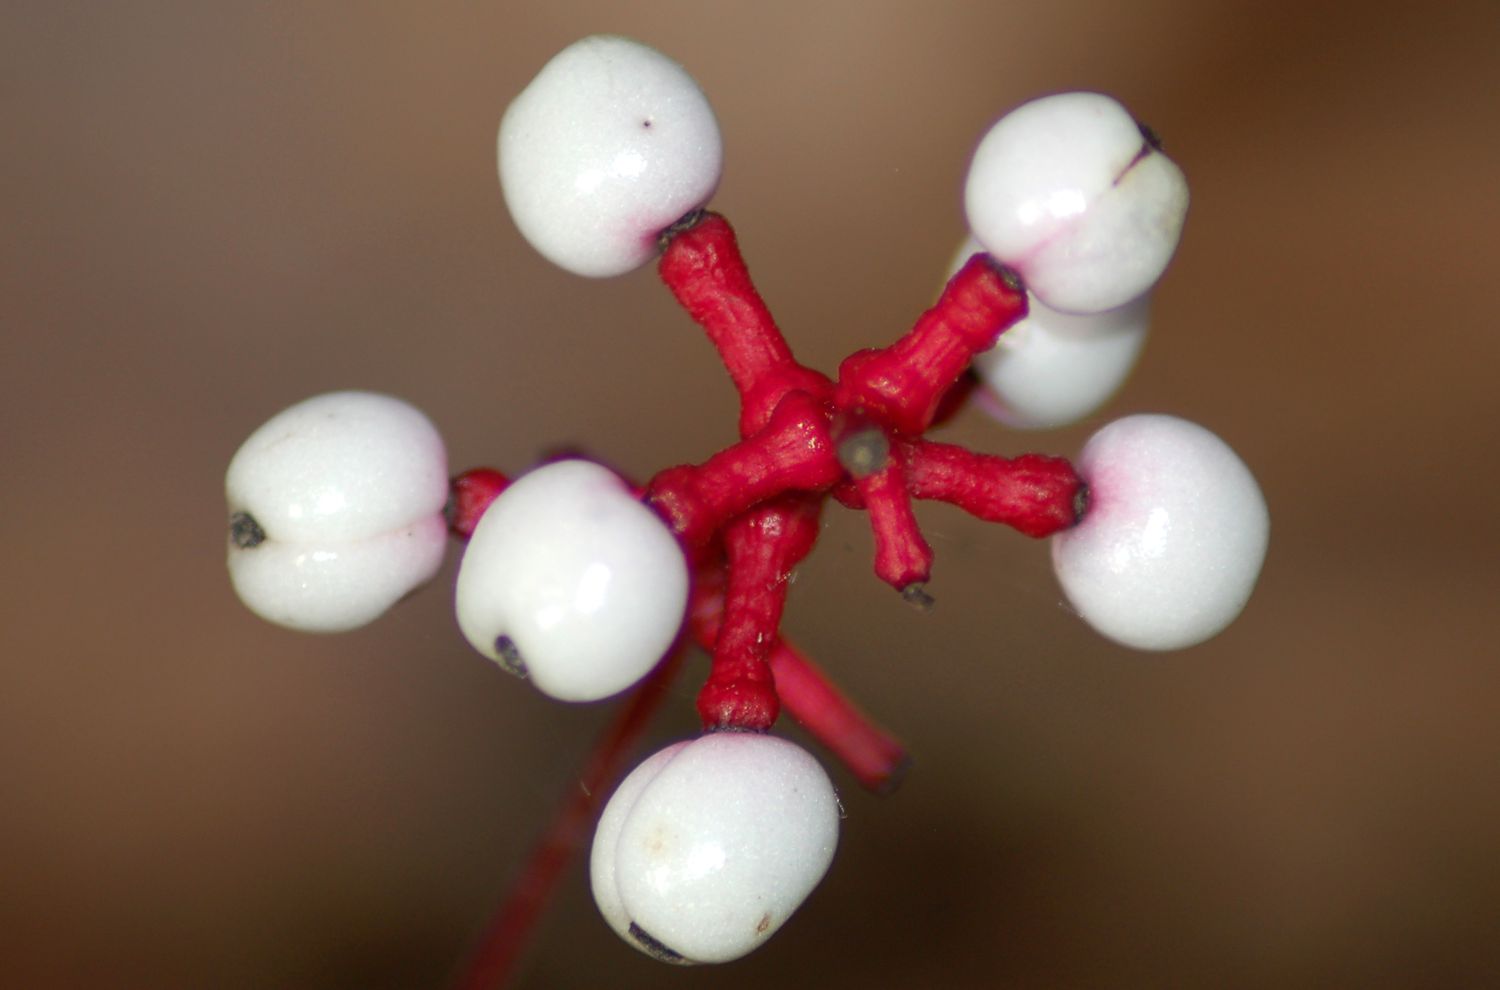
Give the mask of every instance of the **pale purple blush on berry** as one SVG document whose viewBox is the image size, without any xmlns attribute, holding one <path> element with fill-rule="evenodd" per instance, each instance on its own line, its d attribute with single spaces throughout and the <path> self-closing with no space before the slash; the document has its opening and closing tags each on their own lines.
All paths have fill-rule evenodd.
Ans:
<svg viewBox="0 0 1500 990">
<path fill-rule="evenodd" d="M 502 190 L 516 226 L 536 250 L 557 265 L 576 274 L 594 277 L 619 276 L 649 263 L 657 254 L 659 234 L 684 215 L 704 205 L 716 190 L 722 169 L 722 142 L 714 113 L 699 86 L 680 65 L 653 49 L 627 38 L 600 35 L 582 39 L 557 54 L 507 109 L 498 133 L 498 163 Z"/>
<path fill-rule="evenodd" d="M 1269 538 L 1269 516 L 1260 488 L 1240 458 L 1212 432 L 1187 421 L 1166 415 L 1135 415 L 1111 423 L 1090 438 L 1076 464 L 1089 489 L 1088 508 L 1080 524 L 1053 537 L 1053 565 L 1068 600 L 1097 632 L 1126 645 L 1146 650 L 1180 649 L 1205 641 L 1223 630 L 1242 611 L 1258 578 Z"/>
</svg>

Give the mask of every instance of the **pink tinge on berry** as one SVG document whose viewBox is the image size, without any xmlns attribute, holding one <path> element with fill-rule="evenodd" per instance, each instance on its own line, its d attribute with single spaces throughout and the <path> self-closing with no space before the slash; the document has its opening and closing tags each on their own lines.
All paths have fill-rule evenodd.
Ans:
<svg viewBox="0 0 1500 990">
<path fill-rule="evenodd" d="M 598 35 L 582 39 L 557 54 L 506 110 L 498 135 L 499 174 L 505 199 L 519 230 L 538 252 L 560 267 L 580 275 L 598 277 L 618 276 L 647 264 L 656 256 L 660 234 L 688 213 L 705 205 L 717 186 L 722 168 L 722 143 L 714 113 L 702 91 L 681 66 L 647 46 L 623 37 Z"/>
<path fill-rule="evenodd" d="M 1258 578 L 1268 542 L 1269 520 L 1265 501 L 1253 476 L 1236 454 L 1213 433 L 1188 421 L 1165 415 L 1135 415 L 1111 423 L 1090 438 L 1076 464 L 1089 488 L 1088 507 L 1079 524 L 1053 537 L 1053 565 L 1066 596 L 1077 611 L 1097 632 L 1125 645 L 1145 650 L 1169 650 L 1189 647 L 1215 636 L 1242 611 Z"/>
<path fill-rule="evenodd" d="M 634 947 L 664 961 L 679 963 L 719 963 L 739 958 L 763 944 L 801 904 L 828 870 L 838 841 L 839 804 L 831 783 L 816 760 L 788 740 L 756 733 L 718 731 L 668 748 L 647 759 L 621 784 L 601 816 L 589 867 L 596 903 L 609 926 Z"/>
<path fill-rule="evenodd" d="M 971 232 L 991 255 L 1020 272 L 1029 290 L 1046 305 L 1065 312 L 1096 313 L 1122 306 L 1148 291 L 1162 275 L 1178 243 L 1188 204 L 1188 188 L 1180 169 L 1160 151 L 1156 139 L 1113 99 L 1097 93 L 1063 93 L 1031 101 L 1001 118 L 983 137 L 973 156 L 965 187 L 965 209 Z"/>
</svg>

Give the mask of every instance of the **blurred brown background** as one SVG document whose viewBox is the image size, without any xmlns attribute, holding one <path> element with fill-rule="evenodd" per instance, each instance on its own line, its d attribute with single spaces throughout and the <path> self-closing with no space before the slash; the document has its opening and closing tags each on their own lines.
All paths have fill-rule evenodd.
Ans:
<svg viewBox="0 0 1500 990">
<path fill-rule="evenodd" d="M 390 390 L 422 406 L 447 434 L 454 464 L 521 468 L 547 446 L 580 441 L 635 473 L 706 456 L 731 438 L 735 400 L 708 347 L 650 275 L 589 283 L 548 268 L 514 233 L 492 173 L 498 115 L 552 53 L 587 32 L 626 32 L 680 58 L 712 97 L 727 139 L 727 173 L 716 205 L 735 219 L 756 275 L 800 356 L 828 370 L 849 350 L 894 339 L 927 303 L 962 232 L 958 192 L 967 154 L 990 119 L 1026 98 L 1064 88 L 1106 89 L 1152 123 L 1191 178 L 1195 205 L 1139 371 L 1108 412 L 1171 410 L 1218 430 L 1258 472 L 1273 510 L 1272 548 L 1259 590 L 1242 619 L 1213 643 L 1180 655 L 1141 656 L 1101 641 L 1061 607 L 1043 547 L 936 506 L 922 510 L 938 559 L 933 615 L 903 609 L 871 575 L 864 518 L 837 511 L 792 597 L 787 628 L 911 745 L 918 766 L 898 795 L 877 801 L 842 782 L 849 819 L 832 873 L 796 919 L 758 956 L 719 970 L 670 971 L 625 948 L 597 919 L 581 873 L 570 876 L 524 970 L 527 987 L 1324 986 L 1476 985 L 1500 977 L 1500 674 L 1496 661 L 1496 265 L 1500 249 L 1500 6 L 1478 3 L 1136 3 L 848 3 L 6 4 L 0 19 L 0 281 L 4 584 L 0 649 L 0 981 L 16 987 L 424 987 L 442 984 L 608 712 L 547 704 L 463 647 L 443 584 L 361 633 L 320 639 L 266 627 L 237 605 L 223 572 L 222 470 L 241 438 L 283 405 L 339 386 Z M 987 450 L 1073 453 L 1101 420 L 1052 435 L 1015 435 L 969 414 L 947 436 Z M 656 728 L 659 739 L 690 731 L 692 687 L 684 684 Z"/>
</svg>

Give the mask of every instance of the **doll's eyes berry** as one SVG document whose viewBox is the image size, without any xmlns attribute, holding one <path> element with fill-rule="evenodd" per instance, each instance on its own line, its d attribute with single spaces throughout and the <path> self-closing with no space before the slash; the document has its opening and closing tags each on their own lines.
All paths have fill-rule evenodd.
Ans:
<svg viewBox="0 0 1500 990">
<path fill-rule="evenodd" d="M 1053 567 L 1069 600 L 1087 622 L 1106 637 L 1144 650 L 1172 650 L 1194 645 L 1216 635 L 1241 612 L 1258 577 L 1268 542 L 1269 516 L 1258 484 L 1238 456 L 1219 437 L 1197 425 L 1169 415 L 1136 415 L 1112 422 L 1090 438 L 1076 464 L 1089 486 L 1089 509 L 1080 524 L 1053 537 Z"/>
<path fill-rule="evenodd" d="M 810 755 L 788 740 L 753 733 L 719 732 L 673 746 L 644 761 L 615 791 L 597 827 L 589 869 L 596 902 L 609 926 L 636 948 L 669 963 L 713 963 L 734 960 L 756 949 L 788 919 L 827 872 L 838 841 L 839 803 L 826 773 Z"/>
<path fill-rule="evenodd" d="M 1119 307 L 1141 296 L 1157 282 L 1175 250 L 1188 206 L 1187 184 L 1180 169 L 1160 151 L 1159 145 L 1118 102 L 1102 94 L 1079 92 L 1046 97 L 1027 103 L 998 120 L 980 142 L 972 159 L 965 187 L 965 208 L 971 233 L 991 255 L 1019 271 L 1031 292 L 1051 308 L 1074 313 L 1095 313 Z"/>
<path fill-rule="evenodd" d="M 564 701 L 592 701 L 621 692 L 646 675 L 671 645 L 683 620 L 688 594 L 688 568 L 674 534 L 612 472 L 594 463 L 572 459 L 543 466 L 517 479 L 488 507 L 473 532 L 461 562 L 455 596 L 458 624 L 473 647 L 514 673 L 524 673 L 540 691 Z"/>
<path fill-rule="evenodd" d="M 372 393 L 342 392 L 312 398 L 283 411 L 255 431 L 234 455 L 225 478 L 229 515 L 229 571 L 236 591 L 247 606 L 270 621 L 306 631 L 343 631 L 372 621 L 403 596 L 432 577 L 442 562 L 447 536 L 442 510 L 448 495 L 447 462 L 442 440 L 426 416 L 400 400 Z"/>
<path fill-rule="evenodd" d="M 1144 345 L 1149 319 L 1149 296 L 1143 296 L 1116 309 L 1097 314 L 1077 315 L 1054 310 L 1034 300 L 1026 319 L 1007 332 L 995 347 L 975 358 L 974 368 L 983 387 L 976 395 L 976 405 L 1000 422 L 1015 429 L 1052 429 L 1082 421 L 1106 403 L 1126 380 Z"/>
<path fill-rule="evenodd" d="M 656 255 L 661 232 L 708 201 L 718 184 L 722 165 L 722 144 L 715 115 L 697 84 L 678 63 L 636 41 L 614 36 L 591 36 L 572 45 L 553 58 L 506 110 L 498 135 L 499 174 L 505 199 L 517 227 L 537 251 L 559 266 L 582 276 L 618 276 L 649 263 Z"/>
<path fill-rule="evenodd" d="M 1126 380 L 1144 345 L 1149 323 L 1150 297 L 1148 293 L 1120 307 L 1095 314 L 1074 314 L 1057 311 L 1028 293 L 1028 314 L 1006 330 L 994 346 L 974 357 L 973 367 L 981 387 L 974 393 L 974 404 L 987 414 L 1013 429 L 1039 430 L 1066 426 L 1083 420 L 1104 405 Z M 966 239 L 950 266 L 950 277 L 971 255 L 984 249 L 971 237 Z"/>
</svg>

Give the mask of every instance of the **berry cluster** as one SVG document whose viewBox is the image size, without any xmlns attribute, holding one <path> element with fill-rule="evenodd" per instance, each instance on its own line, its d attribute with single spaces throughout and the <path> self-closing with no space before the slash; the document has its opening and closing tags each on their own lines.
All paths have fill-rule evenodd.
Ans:
<svg viewBox="0 0 1500 990">
<path fill-rule="evenodd" d="M 1174 253 L 1187 207 L 1186 183 L 1153 134 L 1105 95 L 1073 92 L 1029 102 L 998 121 L 977 146 L 965 188 L 971 236 L 939 301 L 894 345 L 850 355 L 832 378 L 797 362 L 752 283 L 728 221 L 703 209 L 719 182 L 722 154 L 716 119 L 703 93 L 679 65 L 634 41 L 601 35 L 560 52 L 513 102 L 499 127 L 499 172 L 505 199 L 521 233 L 545 257 L 580 276 L 619 276 L 657 259 L 662 280 L 715 346 L 741 399 L 738 440 L 702 464 L 669 467 L 639 486 L 585 459 L 554 460 L 514 479 L 486 467 L 450 477 L 441 438 L 419 411 L 389 397 L 348 391 L 310 399 L 274 417 L 241 446 L 229 467 L 230 575 L 244 603 L 267 619 L 298 629 L 333 632 L 366 624 L 438 571 L 448 533 L 466 543 L 455 590 L 458 626 L 477 651 L 560 701 L 602 700 L 643 682 L 590 772 L 604 785 L 688 640 L 713 655 L 697 704 L 705 734 L 653 754 L 617 787 L 596 828 L 590 872 L 602 916 L 632 946 L 668 962 L 722 962 L 750 952 L 785 921 L 828 870 L 838 837 L 838 800 L 820 764 L 794 744 L 767 734 L 783 706 L 870 789 L 890 788 L 906 762 L 901 745 L 863 715 L 779 633 L 790 573 L 813 548 L 828 498 L 870 515 L 877 576 L 921 606 L 934 557 L 913 516 L 913 499 L 936 499 L 1034 537 L 1051 536 L 1057 580 L 1080 615 L 1105 636 L 1139 649 L 1178 649 L 1214 636 L 1241 611 L 1257 578 L 1269 533 L 1265 502 L 1245 465 L 1210 431 L 1167 415 L 1130 416 L 1101 428 L 1075 462 L 1048 456 L 995 457 L 927 438 L 977 381 L 976 403 L 1012 427 L 1039 428 L 1075 421 L 1097 409 L 1130 370 L 1146 333 L 1147 297 Z M 509 913 L 502 937 L 522 923 Z M 568 822 L 590 808 L 565 807 Z"/>
</svg>

